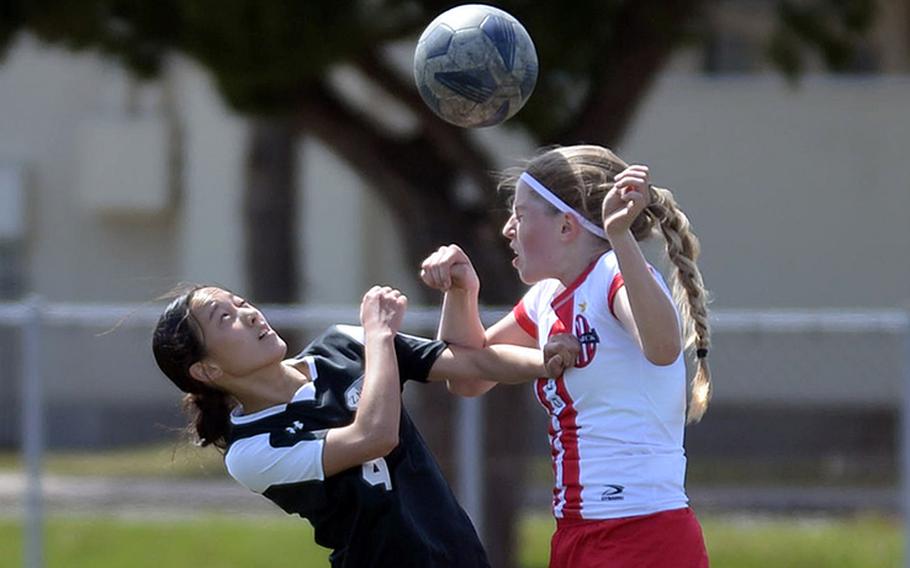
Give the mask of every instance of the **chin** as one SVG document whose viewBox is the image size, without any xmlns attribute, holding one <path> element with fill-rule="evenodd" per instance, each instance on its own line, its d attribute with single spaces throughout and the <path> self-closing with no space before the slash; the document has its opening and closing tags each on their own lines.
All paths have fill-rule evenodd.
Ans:
<svg viewBox="0 0 910 568">
<path fill-rule="evenodd" d="M 528 285 L 532 285 L 544 278 L 528 272 L 519 267 L 517 270 L 519 278 L 524 284 Z"/>
</svg>

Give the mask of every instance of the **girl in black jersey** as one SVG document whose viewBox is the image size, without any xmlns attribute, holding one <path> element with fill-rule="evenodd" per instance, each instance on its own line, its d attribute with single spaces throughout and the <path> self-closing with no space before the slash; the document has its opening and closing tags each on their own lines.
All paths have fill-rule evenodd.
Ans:
<svg viewBox="0 0 910 568">
<path fill-rule="evenodd" d="M 362 327 L 334 325 L 293 359 L 285 360 L 287 347 L 256 308 L 232 292 L 215 287 L 192 287 L 172 301 L 160 318 L 153 336 L 153 352 L 160 369 L 185 393 L 184 406 L 190 413 L 200 445 L 213 445 L 224 451 L 227 470 L 240 483 L 272 500 L 287 512 L 304 516 L 314 527 L 316 543 L 332 549 L 331 566 L 470 567 L 490 565 L 471 522 L 454 498 L 436 463 L 401 404 L 401 390 L 405 381 L 449 380 L 454 382 L 479 377 L 495 377 L 521 383 L 538 376 L 562 374 L 563 361 L 575 361 L 574 345 L 555 342 L 547 354 L 548 374 L 540 351 L 512 346 L 466 349 L 398 333 L 408 302 L 398 290 L 375 286 L 363 297 L 360 313 Z"/>
</svg>

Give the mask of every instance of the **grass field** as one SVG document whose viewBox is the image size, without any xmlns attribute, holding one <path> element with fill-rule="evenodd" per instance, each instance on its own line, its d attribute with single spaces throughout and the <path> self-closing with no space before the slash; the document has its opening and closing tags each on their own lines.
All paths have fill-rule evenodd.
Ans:
<svg viewBox="0 0 910 568">
<path fill-rule="evenodd" d="M 126 520 L 109 518 L 55 517 L 48 522 L 46 541 L 46 564 L 48 568 L 192 568 L 207 567 L 232 568 L 327 567 L 327 551 L 313 544 L 311 528 L 304 522 L 290 518 L 252 518 L 231 520 L 213 517 L 179 520 Z M 887 568 L 900 566 L 901 532 L 899 523 L 893 520 L 871 517 L 840 519 L 797 520 L 776 518 L 708 517 L 703 520 L 712 566 L 716 568 Z M 546 568 L 552 520 L 544 516 L 527 517 L 521 527 L 521 567 L 526 568 Z M 14 520 L 0 520 L 0 568 L 21 568 L 21 528 Z"/>
<path fill-rule="evenodd" d="M 309 524 L 298 519 L 280 516 L 231 519 L 211 516 L 176 520 L 126 520 L 107 517 L 51 517 L 46 530 L 46 568 L 182 568 L 217 567 L 222 568 L 325 567 L 328 552 L 314 545 Z M 871 516 L 851 518 L 789 519 L 778 517 L 715 516 L 701 515 L 713 568 L 887 568 L 901 566 L 902 527 L 895 519 Z M 44 461 L 46 473 L 73 476 L 224 478 L 224 467 L 218 452 L 177 443 L 149 447 L 115 450 L 107 452 L 49 452 Z M 521 526 L 520 560 L 522 568 L 545 568 L 553 522 L 546 514 L 525 518 Z M 21 568 L 21 529 L 14 519 L 0 518 L 0 568 Z M 11 452 L 0 454 L 0 472 L 21 471 L 20 458 Z M 794 484 L 819 482 L 798 469 L 786 480 Z M 748 483 L 751 477 L 735 467 L 729 477 Z M 704 479 L 714 481 L 718 473 L 705 470 Z M 549 476 L 548 464 L 542 459 L 541 476 Z"/>
</svg>

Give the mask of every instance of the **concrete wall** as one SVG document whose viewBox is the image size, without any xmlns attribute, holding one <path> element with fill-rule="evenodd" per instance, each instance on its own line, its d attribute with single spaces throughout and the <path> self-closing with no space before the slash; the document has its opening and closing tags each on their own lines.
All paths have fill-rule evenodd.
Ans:
<svg viewBox="0 0 910 568">
<path fill-rule="evenodd" d="M 718 308 L 808 308 L 897 307 L 910 299 L 910 181 L 903 170 L 910 136 L 910 77 L 873 77 L 846 79 L 807 77 L 794 89 L 773 76 L 747 76 L 715 79 L 671 73 L 662 77 L 647 99 L 620 152 L 626 159 L 651 164 L 655 183 L 673 188 L 703 242 L 702 267 Z"/>
</svg>

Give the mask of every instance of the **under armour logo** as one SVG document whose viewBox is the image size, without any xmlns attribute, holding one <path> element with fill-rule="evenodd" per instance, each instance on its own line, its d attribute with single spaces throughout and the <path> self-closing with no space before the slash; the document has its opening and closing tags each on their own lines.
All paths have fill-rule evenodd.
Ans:
<svg viewBox="0 0 910 568">
<path fill-rule="evenodd" d="M 285 429 L 289 434 L 293 435 L 303 430 L 304 426 L 302 422 L 296 420 L 293 422 L 293 426 L 286 427 Z"/>
</svg>

